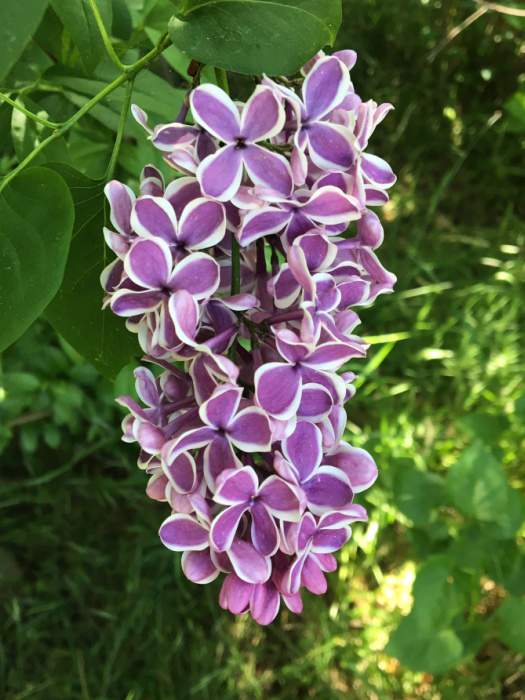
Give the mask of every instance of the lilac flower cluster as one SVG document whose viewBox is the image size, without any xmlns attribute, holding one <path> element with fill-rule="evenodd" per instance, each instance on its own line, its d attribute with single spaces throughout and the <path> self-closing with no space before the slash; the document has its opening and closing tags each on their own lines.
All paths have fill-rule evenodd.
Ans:
<svg viewBox="0 0 525 700">
<path fill-rule="evenodd" d="M 300 95 L 287 80 L 264 78 L 245 105 L 233 102 L 225 92 L 212 84 L 199 85 L 188 95 L 195 126 L 178 121 L 149 128 L 147 115 L 136 106 L 132 112 L 178 177 L 166 186 L 160 172 L 151 165 L 143 170 L 139 197 L 117 180 L 107 184 L 113 230 L 104 230 L 106 241 L 117 257 L 102 274 L 105 302 L 136 333 L 147 360 L 157 366 L 156 374 L 142 366 L 135 371 L 137 391 L 144 408 L 128 396 L 118 399 L 130 412 L 123 421 L 124 441 L 140 443 L 139 466 L 149 474 L 148 496 L 168 503 L 172 513 L 159 528 L 162 542 L 170 549 L 181 552 L 184 574 L 195 583 L 208 583 L 225 572 L 219 604 L 234 613 L 250 613 L 261 625 L 274 620 L 282 600 L 293 613 L 302 610 L 301 588 L 320 594 L 327 590 L 325 573 L 337 569 L 333 554 L 349 540 L 351 522 L 367 519 L 366 510 L 352 499 L 374 482 L 378 472 L 370 454 L 343 441 L 346 418 L 344 404 L 355 393 L 352 371 L 338 372 L 350 359 L 364 357 L 368 345 L 353 332 L 360 321 L 354 308 L 372 303 L 378 294 L 392 292 L 396 277 L 385 270 L 374 253 L 383 240 L 383 228 L 371 207 L 384 204 L 395 177 L 385 160 L 365 152 L 371 135 L 392 105 L 364 102 L 356 95 L 349 75 L 357 56 L 352 50 L 328 56 L 319 53 L 304 68 Z"/>
</svg>

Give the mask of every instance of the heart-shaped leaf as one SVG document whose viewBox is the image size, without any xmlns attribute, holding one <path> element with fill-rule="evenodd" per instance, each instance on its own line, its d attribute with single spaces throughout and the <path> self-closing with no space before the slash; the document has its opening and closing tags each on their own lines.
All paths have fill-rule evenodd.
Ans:
<svg viewBox="0 0 525 700">
<path fill-rule="evenodd" d="M 67 165 L 55 163 L 49 166 L 63 177 L 69 186 L 75 206 L 75 223 L 69 256 L 62 284 L 56 296 L 46 310 L 46 317 L 60 334 L 87 360 L 109 379 L 114 380 L 121 368 L 129 362 L 132 357 L 141 355 L 141 351 L 135 336 L 127 330 L 123 319 L 117 317 L 109 310 L 102 311 L 101 307 L 104 294 L 100 284 L 100 273 L 113 257 L 106 259 L 103 233 L 105 197 L 103 190 L 105 182 L 93 180 Z"/>
<path fill-rule="evenodd" d="M 327 44 L 333 45 L 341 20 L 341 0 L 281 0 L 175 0 L 176 12 L 169 25 L 169 32 L 174 45 L 196 60 L 239 73 L 251 74 L 290 75 L 298 71 L 302 65 Z"/>
<path fill-rule="evenodd" d="M 74 217 L 74 207 L 67 185 L 58 173 L 39 167 L 25 170 L 5 186 L 0 196 L 0 307 L 0 352 L 15 341 L 42 312 L 55 295 L 62 280 L 70 243 Z"/>
</svg>

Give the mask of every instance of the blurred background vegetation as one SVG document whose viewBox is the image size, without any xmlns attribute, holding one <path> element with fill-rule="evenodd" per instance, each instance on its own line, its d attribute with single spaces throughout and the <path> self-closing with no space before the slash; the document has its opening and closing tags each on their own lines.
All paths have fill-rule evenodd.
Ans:
<svg viewBox="0 0 525 700">
<path fill-rule="evenodd" d="M 119 441 L 121 413 L 113 397 L 129 391 L 132 368 L 124 368 L 114 386 L 97 373 L 41 319 L 1 357 L 0 406 L 2 480 L 0 486 L 0 696 L 12 700 L 24 698 L 102 700 L 311 698 L 374 700 L 525 698 L 525 574 L 523 509 L 525 400 L 523 392 L 525 195 L 525 18 L 486 10 L 472 0 L 346 0 L 337 48 L 355 48 L 360 59 L 352 74 L 357 92 L 365 99 L 394 102 L 396 110 L 373 136 L 372 148 L 390 162 L 400 178 L 384 211 L 386 237 L 380 253 L 385 266 L 399 277 L 395 293 L 363 311 L 361 332 L 373 343 L 367 361 L 351 365 L 360 374 L 358 395 L 348 404 L 348 440 L 374 453 L 381 476 L 363 501 L 370 511 L 370 523 L 358 525 L 323 598 L 307 594 L 301 617 L 285 611 L 267 629 L 218 607 L 219 582 L 201 588 L 184 580 L 177 555 L 162 548 L 156 533 L 167 508 L 145 498 L 145 476 L 135 468 L 136 449 Z M 58 120 L 89 97 L 90 84 L 68 83 L 67 73 L 78 69 L 78 52 L 63 28 L 59 47 L 48 45 L 59 18 L 50 9 L 8 81 L 11 87 L 33 86 L 22 95 Z M 113 97 L 74 128 L 67 145 L 67 158 L 90 177 L 101 177 L 108 162 L 120 102 Z M 169 0 L 114 0 L 113 35 L 132 57 L 151 48 L 171 13 Z M 170 108 L 170 87 L 183 88 L 183 79 L 172 68 L 185 64 L 174 51 L 154 65 L 142 88 L 155 114 Z M 129 122 L 117 176 L 134 186 L 142 166 L 156 156 L 141 132 Z M 0 107 L 0 170 L 5 173 L 22 158 L 31 134 L 10 141 L 12 109 L 3 103 Z M 55 74 L 56 91 L 45 88 L 46 70 Z M 49 55 L 60 56 L 59 67 L 45 64 Z M 100 80 L 109 69 L 104 62 L 98 69 Z"/>
</svg>

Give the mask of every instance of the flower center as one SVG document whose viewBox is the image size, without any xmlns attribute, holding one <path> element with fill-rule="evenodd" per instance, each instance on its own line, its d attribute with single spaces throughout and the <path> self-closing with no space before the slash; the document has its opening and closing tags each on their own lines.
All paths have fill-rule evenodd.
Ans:
<svg viewBox="0 0 525 700">
<path fill-rule="evenodd" d="M 245 142 L 245 138 L 243 137 L 237 137 L 235 141 L 236 141 L 235 149 L 243 149 L 247 148 L 247 146 Z"/>
</svg>

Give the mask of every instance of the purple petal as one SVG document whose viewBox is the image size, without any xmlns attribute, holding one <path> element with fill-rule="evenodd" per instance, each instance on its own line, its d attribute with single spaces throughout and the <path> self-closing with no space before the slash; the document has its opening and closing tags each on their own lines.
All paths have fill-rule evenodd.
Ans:
<svg viewBox="0 0 525 700">
<path fill-rule="evenodd" d="M 243 503 L 238 505 L 232 506 L 225 509 L 214 518 L 210 532 L 210 537 L 214 547 L 220 552 L 229 550 L 232 544 L 242 516 L 248 507 L 248 504 Z"/>
<path fill-rule="evenodd" d="M 273 280 L 272 284 L 276 307 L 282 309 L 289 308 L 297 298 L 301 290 L 301 288 L 291 271 L 287 263 L 280 267 L 279 272 Z"/>
<path fill-rule="evenodd" d="M 193 345 L 197 328 L 199 317 L 199 310 L 198 303 L 190 293 L 184 290 L 181 290 L 174 293 L 169 300 L 169 312 L 175 326 L 177 336 L 186 344 Z"/>
<path fill-rule="evenodd" d="M 172 255 L 167 244 L 162 239 L 137 239 L 130 249 L 124 262 L 124 268 L 130 279 L 141 287 L 153 289 L 161 289 L 166 286 L 173 263 Z"/>
<path fill-rule="evenodd" d="M 307 481 L 320 464 L 322 456 L 322 436 L 320 430 L 312 423 L 300 420 L 291 436 L 282 441 L 282 448 L 285 456 L 298 473 L 300 483 Z"/>
<path fill-rule="evenodd" d="M 187 551 L 183 553 L 181 561 L 182 568 L 184 573 L 189 580 L 198 584 L 206 584 L 211 582 L 217 578 L 220 572 L 211 559 L 209 548 L 202 551 Z"/>
<path fill-rule="evenodd" d="M 235 470 L 241 466 L 233 451 L 231 444 L 226 437 L 217 434 L 211 443 L 206 449 L 204 455 L 204 475 L 209 489 L 214 491 L 216 487 L 216 480 L 226 471 L 231 470 Z"/>
<path fill-rule="evenodd" d="M 279 543 L 279 535 L 277 527 L 272 516 L 267 510 L 262 503 L 255 502 L 251 509 L 252 521 L 251 534 L 253 543 L 257 550 L 265 556 L 271 556 L 277 551 Z"/>
<path fill-rule="evenodd" d="M 247 611 L 254 588 L 254 584 L 243 581 L 235 574 L 230 574 L 225 580 L 221 592 L 220 603 L 222 608 L 230 610 L 234 614 L 241 614 Z"/>
<path fill-rule="evenodd" d="M 227 143 L 232 143 L 240 134 L 240 122 L 238 109 L 226 93 L 218 87 L 207 83 L 198 87 L 190 93 L 190 102 L 192 111 L 195 121 L 216 137 Z"/>
<path fill-rule="evenodd" d="M 381 158 L 377 156 L 369 154 L 362 154 L 361 169 L 365 176 L 372 184 L 387 188 L 393 185 L 397 179 L 388 163 Z"/>
<path fill-rule="evenodd" d="M 197 137 L 199 133 L 199 129 L 194 126 L 176 123 L 172 123 L 163 126 L 155 130 L 151 139 L 152 142 L 158 150 L 170 152 L 177 144 L 181 143 L 194 141 Z"/>
<path fill-rule="evenodd" d="M 232 505 L 245 504 L 249 507 L 250 501 L 257 494 L 258 486 L 258 480 L 255 471 L 250 467 L 244 467 L 238 470 L 234 469 L 224 473 L 217 481 L 217 488 L 213 499 L 218 503 L 225 505 Z"/>
<path fill-rule="evenodd" d="M 114 227 L 122 234 L 131 234 L 132 230 L 130 220 L 133 204 L 135 201 L 135 196 L 131 189 L 125 185 L 115 180 L 111 180 L 104 189 L 105 194 L 109 202 L 111 208 L 110 215 L 110 219 Z"/>
<path fill-rule="evenodd" d="M 285 114 L 280 102 L 270 88 L 262 86 L 257 86 L 255 90 L 244 107 L 241 122 L 241 130 L 242 136 L 248 142 L 254 142 L 271 138 L 279 133 L 283 129 L 285 118 Z"/>
<path fill-rule="evenodd" d="M 137 432 L 137 439 L 142 449 L 150 454 L 159 454 L 166 440 L 161 429 L 149 423 L 145 422 L 139 425 Z"/>
<path fill-rule="evenodd" d="M 268 417 L 262 409 L 255 407 L 249 407 L 239 412 L 235 418 L 228 426 L 228 435 L 233 444 L 239 449 L 247 453 L 258 452 L 264 452 L 270 450 L 272 433 Z"/>
<path fill-rule="evenodd" d="M 170 204 L 163 197 L 153 197 L 148 195 L 144 195 L 137 199 L 134 205 L 131 215 L 131 224 L 134 231 L 139 235 L 145 238 L 161 239 L 171 244 L 175 243 L 177 239 L 176 228 L 177 224 L 174 211 Z"/>
<path fill-rule="evenodd" d="M 303 93 L 305 105 L 310 119 L 315 120 L 319 119 L 336 107 L 344 99 L 350 84 L 347 68 L 336 57 L 328 57 L 319 61 L 308 74 L 303 85 Z"/>
<path fill-rule="evenodd" d="M 324 236 L 318 233 L 311 233 L 302 235 L 294 244 L 301 248 L 304 254 L 308 270 L 314 272 L 318 272 L 328 267 L 334 260 L 337 254 L 337 247 Z"/>
<path fill-rule="evenodd" d="M 304 361 L 305 365 L 316 369 L 332 371 L 336 370 L 349 359 L 355 355 L 355 350 L 342 343 L 330 342 L 318 346 L 314 352 Z"/>
<path fill-rule="evenodd" d="M 176 265 L 167 286 L 173 290 L 184 290 L 193 296 L 197 300 L 211 296 L 215 291 L 219 285 L 220 269 L 216 261 L 211 257 L 204 253 L 199 252 L 190 254 Z"/>
<path fill-rule="evenodd" d="M 197 476 L 195 462 L 190 453 L 184 452 L 164 466 L 164 471 L 177 491 L 182 494 L 189 493 L 195 489 Z"/>
<path fill-rule="evenodd" d="M 313 557 L 309 556 L 305 562 L 302 572 L 301 582 L 309 591 L 317 595 L 321 595 L 327 592 L 327 584 L 326 579 L 320 567 Z"/>
<path fill-rule="evenodd" d="M 243 161 L 249 176 L 256 185 L 263 185 L 271 188 L 286 197 L 290 195 L 293 189 L 293 180 L 289 163 L 287 159 L 283 156 L 272 152 L 259 146 L 252 144 L 243 149 L 238 151 L 242 156 Z"/>
<path fill-rule="evenodd" d="M 257 623 L 264 626 L 269 624 L 276 618 L 280 604 L 280 595 L 275 585 L 272 580 L 268 580 L 266 583 L 255 586 L 253 592 L 250 603 L 250 611 L 253 618 Z"/>
<path fill-rule="evenodd" d="M 131 107 L 131 111 L 133 116 L 138 123 L 149 132 L 151 133 L 151 129 L 147 126 L 148 116 L 146 112 L 136 105 L 134 103 Z"/>
<path fill-rule="evenodd" d="M 250 544 L 240 539 L 236 538 L 228 551 L 229 558 L 237 576 L 248 583 L 264 583 L 270 577 L 271 571 L 271 560 L 261 554 Z"/>
<path fill-rule="evenodd" d="M 358 202 L 344 193 L 338 188 L 330 186 L 318 188 L 314 193 L 307 203 L 302 206 L 301 211 L 310 218 L 317 222 L 325 224 L 332 224 L 345 223 L 360 217 L 360 208 Z"/>
<path fill-rule="evenodd" d="M 200 198 L 193 201 L 185 207 L 179 223 L 179 241 L 183 242 L 187 249 L 198 250 L 215 246 L 222 241 L 226 230 L 226 219 L 224 206 L 218 202 Z"/>
<path fill-rule="evenodd" d="M 350 538 L 352 532 L 348 526 L 336 529 L 329 529 L 321 530 L 315 534 L 312 545 L 312 551 L 316 553 L 329 553 L 337 551 L 343 547 Z"/>
<path fill-rule="evenodd" d="M 155 310 L 162 302 L 162 297 L 158 291 L 153 291 L 147 290 L 139 292 L 122 289 L 113 294 L 111 301 L 111 309 L 117 316 L 131 317 Z"/>
<path fill-rule="evenodd" d="M 226 428 L 230 423 L 238 408 L 242 395 L 242 388 L 229 385 L 222 385 L 216 389 L 211 397 L 200 407 L 199 414 L 204 422 L 216 428 Z"/>
<path fill-rule="evenodd" d="M 199 551 L 208 548 L 209 536 L 208 530 L 189 515 L 180 514 L 176 514 L 167 518 L 162 525 L 159 531 L 160 538 L 165 546 L 174 551 L 197 550 Z"/>
<path fill-rule="evenodd" d="M 302 487 L 307 497 L 309 510 L 316 515 L 321 515 L 327 511 L 340 510 L 350 505 L 353 498 L 353 492 L 348 479 L 342 471 L 333 467 L 327 466 L 323 466 L 318 469 L 312 477 L 306 483 L 302 483 Z"/>
<path fill-rule="evenodd" d="M 165 191 L 164 197 L 172 206 L 175 212 L 177 220 L 180 220 L 184 209 L 190 202 L 202 196 L 199 181 L 194 177 L 183 177 L 176 179 L 169 184 Z"/>
<path fill-rule="evenodd" d="M 204 159 L 197 169 L 197 176 L 204 193 L 215 199 L 222 201 L 228 201 L 234 196 L 239 188 L 242 178 L 243 171 L 242 166 L 242 151 L 234 146 L 227 146 Z"/>
<path fill-rule="evenodd" d="M 255 387 L 258 404 L 269 414 L 275 418 L 282 420 L 287 420 L 295 414 L 300 403 L 301 395 L 301 375 L 297 368 L 283 363 L 266 363 L 255 372 Z"/>
<path fill-rule="evenodd" d="M 291 595 L 297 594 L 301 586 L 301 581 L 303 569 L 306 561 L 309 555 L 309 551 L 307 549 L 302 555 L 296 558 L 291 565 L 283 581 L 283 587 L 286 594 Z"/>
<path fill-rule="evenodd" d="M 144 367 L 139 367 L 134 370 L 134 375 L 136 379 L 135 385 L 137 393 L 142 401 L 149 406 L 153 408 L 159 406 L 160 402 L 160 398 L 154 375 L 150 370 Z"/>
<path fill-rule="evenodd" d="M 341 469 L 346 475 L 350 481 L 354 493 L 358 493 L 367 489 L 373 484 L 377 477 L 378 471 L 374 461 L 368 452 L 360 448 L 353 447 L 345 443 L 343 443 L 334 454 L 326 458 L 325 463 Z"/>
<path fill-rule="evenodd" d="M 264 236 L 280 232 L 284 227 L 291 217 L 291 213 L 277 209 L 269 208 L 260 210 L 256 209 L 251 211 L 243 218 L 243 222 L 237 237 L 241 246 L 246 246 L 250 243 Z"/>
<path fill-rule="evenodd" d="M 332 169 L 347 170 L 353 163 L 356 157 L 356 153 L 352 134 L 349 130 L 342 126 L 323 122 L 313 124 L 308 131 L 309 145 L 309 155 L 316 166 L 324 170 Z"/>
<path fill-rule="evenodd" d="M 309 383 L 303 385 L 301 401 L 297 413 L 298 418 L 316 423 L 320 422 L 326 418 L 332 409 L 333 401 L 331 394 L 327 389 L 319 384 Z"/>
<path fill-rule="evenodd" d="M 291 522 L 299 520 L 301 513 L 301 503 L 294 489 L 285 481 L 276 475 L 272 475 L 266 478 L 258 492 L 259 498 L 269 512 L 274 516 L 283 520 Z"/>
</svg>

